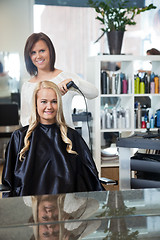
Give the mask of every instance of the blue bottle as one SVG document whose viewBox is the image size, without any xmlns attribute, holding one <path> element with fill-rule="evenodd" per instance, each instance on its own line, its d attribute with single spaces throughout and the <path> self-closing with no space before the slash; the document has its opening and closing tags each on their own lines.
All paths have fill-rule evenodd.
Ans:
<svg viewBox="0 0 160 240">
<path fill-rule="evenodd" d="M 154 128 L 154 119 L 153 114 L 150 120 L 150 128 Z"/>
<path fill-rule="evenodd" d="M 160 109 L 158 109 L 157 112 L 157 128 L 160 128 Z"/>
<path fill-rule="evenodd" d="M 148 119 L 147 114 L 148 113 L 145 113 L 144 120 L 147 124 Z"/>
</svg>

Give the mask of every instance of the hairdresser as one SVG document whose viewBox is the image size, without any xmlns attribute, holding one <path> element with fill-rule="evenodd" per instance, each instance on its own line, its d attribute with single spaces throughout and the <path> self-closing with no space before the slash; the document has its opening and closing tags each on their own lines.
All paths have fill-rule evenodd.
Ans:
<svg viewBox="0 0 160 240">
<path fill-rule="evenodd" d="M 56 53 L 53 44 L 48 36 L 41 32 L 39 33 L 34 33 L 30 35 L 26 42 L 24 53 L 26 68 L 31 77 L 27 82 L 23 83 L 21 93 L 21 114 L 20 118 L 22 126 L 28 125 L 29 118 L 31 113 L 31 101 L 33 92 L 35 87 L 37 83 L 43 80 L 48 80 L 53 82 L 58 85 L 59 88 L 63 97 L 62 98 L 63 107 L 64 115 L 67 125 L 74 128 L 74 126 L 72 119 L 72 110 L 71 106 L 73 97 L 80 93 L 73 87 L 68 90 L 66 85 L 71 81 L 75 83 L 87 99 L 92 99 L 98 96 L 98 91 L 96 87 L 88 82 L 80 78 L 77 74 L 73 73 L 65 72 L 59 69 L 55 68 Z"/>
</svg>

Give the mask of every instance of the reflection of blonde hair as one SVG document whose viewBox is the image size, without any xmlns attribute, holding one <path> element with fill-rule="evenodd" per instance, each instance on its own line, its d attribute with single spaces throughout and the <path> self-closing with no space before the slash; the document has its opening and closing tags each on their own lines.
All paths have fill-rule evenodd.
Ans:
<svg viewBox="0 0 160 240">
<path fill-rule="evenodd" d="M 32 207 L 33 218 L 30 219 L 29 223 L 34 223 L 33 225 L 34 237 L 31 238 L 34 240 L 40 240 L 39 229 L 42 225 L 47 224 L 52 225 L 59 225 L 59 230 L 58 234 L 57 239 L 62 240 L 67 236 L 70 237 L 67 239 L 81 239 L 86 236 L 95 231 L 100 227 L 101 221 L 97 221 L 92 219 L 95 215 L 95 214 L 99 207 L 99 203 L 97 199 L 91 198 L 89 193 L 84 197 L 78 196 L 74 193 L 69 193 L 65 194 L 52 195 L 34 196 L 29 196 L 23 197 L 25 204 Z M 41 201 L 48 201 L 54 204 L 54 206 L 58 211 L 58 217 L 57 221 L 53 220 L 45 221 L 41 222 L 38 215 L 39 213 L 38 208 Z M 28 200 L 29 197 L 29 202 Z"/>
<path fill-rule="evenodd" d="M 72 144 L 71 140 L 67 137 L 67 126 L 64 117 L 62 109 L 62 100 L 60 91 L 57 85 L 50 81 L 41 81 L 43 82 L 39 82 L 36 87 L 33 94 L 32 110 L 29 126 L 26 135 L 24 139 L 24 146 L 21 150 L 19 159 L 22 161 L 26 152 L 29 150 L 30 143 L 29 138 L 34 130 L 38 124 L 40 120 L 39 117 L 37 110 L 37 94 L 40 89 L 51 89 L 56 93 L 57 97 L 57 103 L 58 107 L 56 117 L 56 123 L 59 125 L 62 139 L 67 145 L 66 149 L 68 153 L 77 154 L 76 152 L 72 150 Z"/>
</svg>

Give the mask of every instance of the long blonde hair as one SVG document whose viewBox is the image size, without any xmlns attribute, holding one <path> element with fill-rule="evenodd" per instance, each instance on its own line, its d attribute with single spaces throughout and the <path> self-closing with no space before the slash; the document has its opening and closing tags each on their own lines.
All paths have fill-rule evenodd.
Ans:
<svg viewBox="0 0 160 240">
<path fill-rule="evenodd" d="M 62 139 L 67 145 L 66 149 L 68 153 L 77 154 L 76 152 L 72 150 L 72 142 L 67 136 L 67 126 L 64 118 L 62 106 L 62 99 L 60 91 L 57 85 L 50 81 L 43 81 L 38 83 L 33 93 L 32 104 L 32 111 L 31 115 L 28 129 L 26 135 L 24 139 L 24 146 L 21 150 L 19 154 L 20 155 L 19 160 L 21 161 L 24 159 L 25 155 L 25 154 L 29 149 L 30 143 L 29 138 L 36 127 L 40 121 L 40 118 L 37 111 L 37 94 L 40 89 L 51 89 L 56 92 L 57 97 L 57 101 L 58 107 L 56 117 L 56 123 L 59 125 Z"/>
</svg>

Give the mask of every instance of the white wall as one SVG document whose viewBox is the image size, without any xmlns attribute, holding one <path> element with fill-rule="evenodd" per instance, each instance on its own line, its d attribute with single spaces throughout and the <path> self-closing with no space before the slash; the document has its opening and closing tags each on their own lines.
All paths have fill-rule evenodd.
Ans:
<svg viewBox="0 0 160 240">
<path fill-rule="evenodd" d="M 18 52 L 20 54 L 21 72 L 21 76 L 22 80 L 28 76 L 25 69 L 23 53 L 25 44 L 27 38 L 33 31 L 33 8 L 34 0 L 0 0 L 0 51 L 14 52 Z"/>
</svg>

